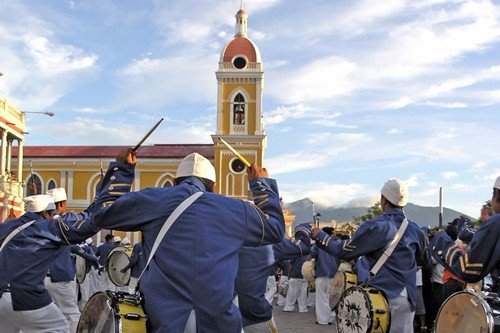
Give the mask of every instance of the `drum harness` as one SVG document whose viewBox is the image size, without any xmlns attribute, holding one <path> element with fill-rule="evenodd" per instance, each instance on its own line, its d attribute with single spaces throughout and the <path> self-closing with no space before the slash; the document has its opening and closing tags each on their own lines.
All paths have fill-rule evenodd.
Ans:
<svg viewBox="0 0 500 333">
<path fill-rule="evenodd" d="M 201 191 L 193 194 L 187 198 L 178 206 L 174 210 L 166 220 L 156 238 L 146 264 L 143 270 L 138 278 L 139 281 L 148 267 L 150 263 L 162 240 L 170 228 L 173 224 L 183 212 L 204 193 Z M 97 325 L 95 331 L 98 332 L 104 327 L 105 321 L 106 316 L 101 316 Z"/>
<path fill-rule="evenodd" d="M 369 277 L 371 278 L 377 274 L 380 269 L 390 256 L 394 250 L 401 239 L 409 223 L 409 222 L 406 217 L 405 217 L 398 231 L 391 242 L 390 241 L 389 245 L 384 251 L 381 256 L 375 264 L 370 271 Z"/>
</svg>

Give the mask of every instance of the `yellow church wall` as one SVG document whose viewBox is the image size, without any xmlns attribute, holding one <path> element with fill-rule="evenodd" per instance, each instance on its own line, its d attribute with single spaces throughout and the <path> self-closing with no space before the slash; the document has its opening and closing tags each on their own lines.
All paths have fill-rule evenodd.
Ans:
<svg viewBox="0 0 500 333">
<path fill-rule="evenodd" d="M 86 172 L 77 171 L 73 172 L 73 199 L 76 200 L 87 200 L 88 196 L 87 195 L 87 186 L 92 177 L 97 173 L 93 172 Z"/>
</svg>

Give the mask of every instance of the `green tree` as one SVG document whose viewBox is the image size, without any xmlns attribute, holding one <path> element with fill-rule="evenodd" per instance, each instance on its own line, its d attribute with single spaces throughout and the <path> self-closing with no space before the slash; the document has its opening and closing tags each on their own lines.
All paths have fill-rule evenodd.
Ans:
<svg viewBox="0 0 500 333">
<path fill-rule="evenodd" d="M 367 213 L 367 214 L 356 217 L 353 217 L 355 223 L 359 225 L 366 221 L 370 220 L 382 214 L 382 210 L 381 207 L 380 202 L 376 202 L 372 207 L 368 208 Z"/>
</svg>

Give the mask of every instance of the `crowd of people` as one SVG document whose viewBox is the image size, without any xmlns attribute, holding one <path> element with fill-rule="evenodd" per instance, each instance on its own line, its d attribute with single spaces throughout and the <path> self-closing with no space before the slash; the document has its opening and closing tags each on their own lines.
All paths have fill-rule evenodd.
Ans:
<svg viewBox="0 0 500 333">
<path fill-rule="evenodd" d="M 253 201 L 238 200 L 214 193 L 216 179 L 214 166 L 197 152 L 186 156 L 178 167 L 174 186 L 169 188 L 150 188 L 130 193 L 137 156 L 129 149 L 122 152 L 109 167 L 94 202 L 81 213 L 66 212 L 66 194 L 63 188 L 54 189 L 45 194 L 25 198 L 26 214 L 0 224 L 0 317 L 3 332 L 76 332 L 81 310 L 93 293 L 109 290 L 141 295 L 143 311 L 147 314 L 146 331 L 151 332 L 194 333 L 214 332 L 245 333 L 278 332 L 280 325 L 273 317 L 273 306 L 288 312 L 306 312 L 314 308 L 317 325 L 344 324 L 345 314 L 341 309 L 347 292 L 333 309 L 329 296 L 338 273 L 348 272 L 356 278 L 352 283 L 359 292 L 381 295 L 390 314 L 390 332 L 414 332 L 414 321 L 423 333 L 434 325 L 439 305 L 455 292 L 464 290 L 466 283 L 476 283 L 491 275 L 490 291 L 498 291 L 498 274 L 500 267 L 500 177 L 495 181 L 491 205 L 481 212 L 481 225 L 476 228 L 464 217 L 457 218 L 436 235 L 407 219 L 404 210 L 409 198 L 408 187 L 400 179 L 390 179 L 382 187 L 380 197 L 382 215 L 363 223 L 351 238 L 336 237 L 334 228 L 314 228 L 308 222 L 295 226 L 292 239 L 285 238 L 285 225 L 276 181 L 269 177 L 266 169 L 254 164 L 246 170 Z M 128 245 L 126 241 L 112 234 L 106 235 L 104 244 L 96 248 L 91 237 L 101 230 L 141 231 L 141 241 L 134 244 L 130 264 L 120 269 L 122 273 L 132 270 L 129 284 L 121 289 L 113 284 L 106 273 L 106 260 L 117 245 Z M 82 256 L 87 262 L 87 279 L 76 284 L 74 256 Z"/>
</svg>

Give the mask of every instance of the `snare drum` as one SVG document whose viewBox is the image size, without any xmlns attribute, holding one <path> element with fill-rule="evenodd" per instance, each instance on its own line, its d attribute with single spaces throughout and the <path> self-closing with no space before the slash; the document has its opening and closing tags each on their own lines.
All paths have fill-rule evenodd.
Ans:
<svg viewBox="0 0 500 333">
<path fill-rule="evenodd" d="M 436 318 L 435 333 L 476 332 L 488 333 L 499 332 L 498 328 L 494 329 L 495 314 L 491 309 L 488 303 L 483 297 L 483 293 L 478 293 L 472 290 L 468 290 L 455 293 L 446 299 L 440 308 Z"/>
<path fill-rule="evenodd" d="M 331 286 L 329 292 L 329 307 L 333 310 L 338 303 L 341 297 L 345 290 L 349 289 L 349 288 L 357 285 L 357 277 L 355 273 L 348 271 L 338 271 L 334 278 Z"/>
<path fill-rule="evenodd" d="M 106 293 L 102 292 L 95 293 L 87 302 L 81 314 L 76 333 L 146 333 L 146 317 L 140 304 L 140 297 L 126 293 L 121 292 L 115 293 L 107 291 Z"/>
<path fill-rule="evenodd" d="M 363 333 L 367 332 L 374 333 L 385 333 L 389 332 L 391 319 L 389 306 L 387 300 L 380 290 L 370 287 L 363 288 L 359 286 L 355 286 L 346 290 L 342 296 L 337 306 L 337 313 L 336 320 L 339 333 Z"/>
</svg>

